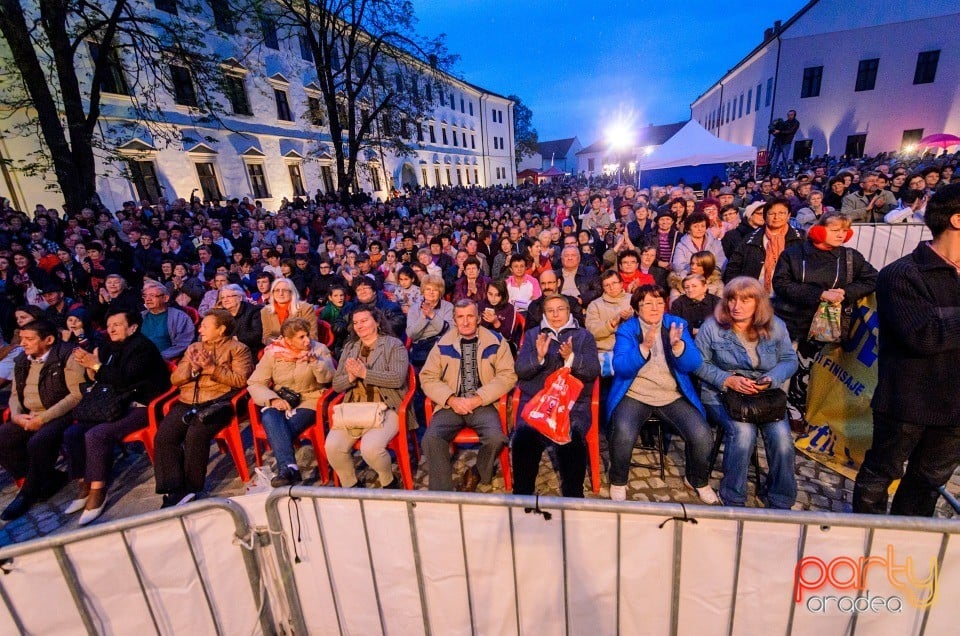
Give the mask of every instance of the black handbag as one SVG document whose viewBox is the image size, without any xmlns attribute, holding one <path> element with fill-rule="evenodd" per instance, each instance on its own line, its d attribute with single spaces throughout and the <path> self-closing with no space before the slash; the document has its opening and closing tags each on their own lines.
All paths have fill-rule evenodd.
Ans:
<svg viewBox="0 0 960 636">
<path fill-rule="evenodd" d="M 302 394 L 286 387 L 280 387 L 274 390 L 278 397 L 288 403 L 291 410 L 297 408 L 302 401 Z"/>
<path fill-rule="evenodd" d="M 126 415 L 129 409 L 130 400 L 127 394 L 119 392 L 112 385 L 96 382 L 81 385 L 81 400 L 74 408 L 73 415 L 78 421 L 103 423 L 116 421 Z"/>
<path fill-rule="evenodd" d="M 221 414 L 226 415 L 227 421 L 233 412 L 233 406 L 231 400 L 236 391 L 232 391 L 221 397 L 204 403 L 198 403 L 197 401 L 199 394 L 199 376 L 194 379 L 195 383 L 193 402 L 190 409 L 185 412 L 181 418 L 182 422 L 188 426 L 197 425 L 204 425 L 206 421 L 218 418 Z"/>
<path fill-rule="evenodd" d="M 754 395 L 748 395 L 732 390 L 727 390 L 721 394 L 721 400 L 726 411 L 733 421 L 755 424 L 765 424 L 781 420 L 786 416 L 787 406 L 787 394 L 780 388 L 771 388 Z"/>
</svg>

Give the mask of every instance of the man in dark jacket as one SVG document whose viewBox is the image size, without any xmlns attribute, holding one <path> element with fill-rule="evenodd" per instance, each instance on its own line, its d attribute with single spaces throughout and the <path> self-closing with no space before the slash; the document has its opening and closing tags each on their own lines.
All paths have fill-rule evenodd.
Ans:
<svg viewBox="0 0 960 636">
<path fill-rule="evenodd" d="M 588 304 L 601 295 L 602 291 L 598 272 L 594 268 L 581 265 L 582 255 L 578 249 L 568 246 L 561 251 L 561 266 L 557 273 L 559 280 L 559 293 L 578 300 L 581 316 Z"/>
<path fill-rule="evenodd" d="M 772 288 L 772 279 L 775 266 L 769 270 L 765 266 L 767 252 L 771 242 L 771 237 L 783 237 L 781 251 L 802 240 L 800 234 L 788 225 L 789 217 L 789 203 L 784 199 L 777 198 L 763 205 L 764 226 L 755 230 L 730 254 L 723 275 L 723 279 L 725 283 L 739 276 L 748 276 L 759 279 L 764 283 L 769 292 Z"/>
<path fill-rule="evenodd" d="M 15 360 L 13 385 L 9 406 L 11 419 L 0 426 L 0 465 L 15 479 L 24 478 L 24 483 L 18 495 L 0 515 L 0 519 L 7 521 L 21 517 L 35 503 L 50 497 L 60 490 L 67 482 L 67 474 L 55 469 L 66 428 L 72 423 L 71 412 L 81 398 L 79 385 L 83 379 L 83 370 L 72 354 L 72 346 L 61 341 L 54 325 L 43 319 L 30 322 L 19 329 L 23 351 Z"/>
<path fill-rule="evenodd" d="M 858 474 L 853 495 L 853 512 L 880 514 L 886 513 L 889 485 L 902 477 L 890 510 L 891 514 L 933 516 L 939 494 L 937 489 L 949 480 L 960 463 L 960 398 L 956 389 L 960 384 L 960 183 L 941 188 L 928 202 L 924 219 L 934 238 L 930 243 L 921 243 L 913 252 L 882 269 L 878 277 L 877 300 L 880 334 L 877 384 L 872 402 L 874 430 L 872 443 Z"/>
<path fill-rule="evenodd" d="M 787 111 L 787 120 L 777 120 L 774 124 L 774 128 L 770 131 L 773 136 L 773 141 L 771 149 L 770 168 L 771 174 L 779 173 L 780 169 L 780 165 L 788 161 L 789 150 L 795 136 L 799 128 L 799 123 L 796 117 L 796 110 Z"/>
</svg>

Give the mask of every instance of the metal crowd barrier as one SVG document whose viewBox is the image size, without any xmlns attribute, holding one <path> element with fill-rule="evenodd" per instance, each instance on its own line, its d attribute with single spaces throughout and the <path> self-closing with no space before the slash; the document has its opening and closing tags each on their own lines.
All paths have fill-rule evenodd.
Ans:
<svg viewBox="0 0 960 636">
<path fill-rule="evenodd" d="M 648 503 L 423 492 L 396 493 L 297 487 L 274 492 L 267 501 L 267 514 L 284 585 L 296 634 L 537 634 L 698 634 L 844 634 L 895 635 L 956 633 L 955 589 L 960 581 L 960 523 L 939 520 Z M 861 590 L 845 586 L 857 567 L 866 572 Z M 936 568 L 932 583 L 922 579 Z M 865 604 L 867 611 L 849 611 Z"/>
<path fill-rule="evenodd" d="M 853 237 L 847 246 L 858 250 L 878 270 L 906 254 L 912 252 L 921 241 L 929 240 L 933 237 L 924 223 L 879 224 L 865 223 L 856 223 L 853 227 L 855 231 Z"/>
<path fill-rule="evenodd" d="M 262 581 L 246 516 L 238 504 L 221 499 L 209 499 L 184 507 L 175 507 L 7 547 L 0 551 L 0 634 L 192 634 L 276 634 L 276 629 Z"/>
<path fill-rule="evenodd" d="M 273 491 L 266 500 L 267 529 L 253 528 L 238 503 L 212 499 L 0 549 L 0 634 L 317 634 L 483 635 L 746 634 L 888 635 L 956 633 L 955 592 L 960 582 L 960 523 L 945 520 L 520 496 L 296 487 Z M 261 518 L 260 500 L 249 499 L 250 518 Z"/>
</svg>

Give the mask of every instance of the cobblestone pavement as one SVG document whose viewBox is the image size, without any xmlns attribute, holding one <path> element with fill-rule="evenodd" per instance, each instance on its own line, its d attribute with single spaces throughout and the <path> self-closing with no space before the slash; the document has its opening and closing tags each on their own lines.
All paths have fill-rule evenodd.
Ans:
<svg viewBox="0 0 960 636">
<path fill-rule="evenodd" d="M 108 494 L 108 507 L 96 524 L 158 509 L 162 498 L 154 492 L 153 469 L 139 445 L 129 445 L 115 463 L 113 483 Z M 635 449 L 628 485 L 628 499 L 640 501 L 697 503 L 696 495 L 683 484 L 683 446 L 681 440 L 674 438 L 667 453 L 664 478 L 660 479 L 657 452 Z M 797 509 L 820 511 L 850 512 L 853 481 L 823 467 L 798 452 L 796 462 L 798 489 Z M 69 485 L 49 500 L 35 505 L 27 515 L 0 527 L 0 546 L 76 529 L 79 515 L 64 515 L 62 511 L 75 495 L 74 485 Z M 244 488 L 228 455 L 220 455 L 213 445 L 207 483 L 211 496 L 230 497 L 244 494 Z M 537 491 L 542 494 L 559 495 L 558 477 L 552 466 L 549 453 L 544 453 L 537 482 Z M 316 466 L 312 449 L 308 446 L 298 450 L 298 461 L 303 468 L 306 485 L 316 484 Z M 6 473 L 0 472 L 0 510 L 16 496 L 17 488 Z M 474 450 L 466 449 L 458 452 L 455 463 L 455 479 L 459 479 L 466 467 L 473 464 L 476 454 Z M 589 469 L 584 487 L 587 498 L 608 498 L 609 488 L 605 471 L 601 471 L 601 487 L 598 496 L 591 492 Z M 480 485 L 479 492 L 503 492 L 503 478 L 499 471 L 490 486 Z M 756 483 L 751 468 L 748 506 L 758 507 L 762 505 L 755 496 Z M 424 466 L 419 466 L 416 475 L 417 489 L 426 488 L 428 480 Z M 370 488 L 378 485 L 375 472 L 364 468 L 361 475 Z M 960 495 L 960 475 L 955 475 L 947 487 L 953 494 Z M 711 478 L 711 485 L 716 489 L 720 478 L 721 453 Z M 937 516 L 950 517 L 954 513 L 941 498 Z M 251 449 L 249 430 L 244 430 L 245 446 Z M 253 467 L 252 449 L 248 450 L 248 464 Z M 762 450 L 760 460 L 762 470 L 767 470 Z M 266 460 L 273 461 L 269 452 Z"/>
</svg>

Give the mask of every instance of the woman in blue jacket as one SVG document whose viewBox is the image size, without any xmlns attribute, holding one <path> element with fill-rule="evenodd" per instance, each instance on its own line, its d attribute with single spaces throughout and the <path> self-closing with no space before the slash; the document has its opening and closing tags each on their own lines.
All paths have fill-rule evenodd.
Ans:
<svg viewBox="0 0 960 636">
<path fill-rule="evenodd" d="M 606 404 L 607 420 L 612 422 L 610 441 L 611 465 L 609 471 L 611 500 L 624 500 L 632 452 L 641 427 L 652 415 L 656 415 L 674 428 L 685 441 L 686 484 L 695 490 L 701 501 L 708 504 L 720 503 L 716 494 L 709 486 L 709 458 L 713 441 L 704 410 L 690 376 L 702 364 L 702 357 L 696 346 L 685 321 L 677 317 L 665 314 L 666 294 L 664 289 L 655 285 L 645 285 L 635 290 L 630 303 L 637 316 L 622 323 L 617 329 L 613 361 L 614 379 Z"/>
</svg>

